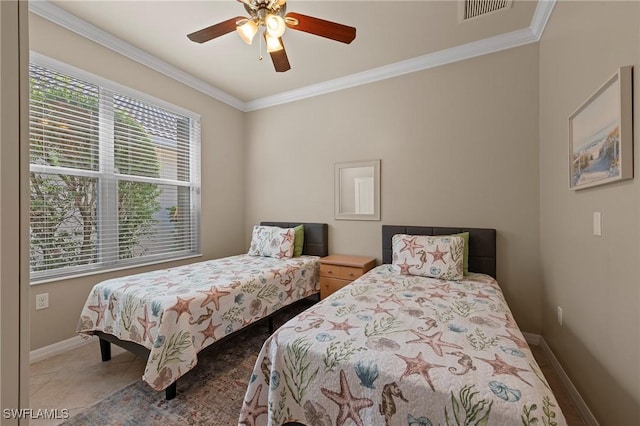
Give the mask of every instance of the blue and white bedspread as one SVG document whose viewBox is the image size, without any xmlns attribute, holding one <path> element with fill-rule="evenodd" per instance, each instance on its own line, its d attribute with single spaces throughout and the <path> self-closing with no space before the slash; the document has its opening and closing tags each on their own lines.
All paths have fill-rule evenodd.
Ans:
<svg viewBox="0 0 640 426">
<path fill-rule="evenodd" d="M 122 340 L 138 343 L 150 350 L 143 379 L 158 391 L 164 389 L 195 366 L 198 352 L 223 337 L 273 313 L 280 308 L 319 291 L 319 256 L 303 256 L 287 259 L 238 255 L 104 281 L 94 286 L 87 299 L 77 327 L 79 333 L 88 335 L 101 331 L 115 336 Z"/>
<path fill-rule="evenodd" d="M 449 281 L 401 274 L 390 265 L 381 265 L 288 322 L 266 341 L 258 357 L 248 386 L 239 420 L 240 425 L 279 425 L 293 420 L 309 426 L 378 425 L 427 426 L 435 425 L 565 425 L 566 421 L 552 392 L 513 317 L 498 284 L 492 277 L 481 274 L 471 274 L 461 281 Z"/>
</svg>

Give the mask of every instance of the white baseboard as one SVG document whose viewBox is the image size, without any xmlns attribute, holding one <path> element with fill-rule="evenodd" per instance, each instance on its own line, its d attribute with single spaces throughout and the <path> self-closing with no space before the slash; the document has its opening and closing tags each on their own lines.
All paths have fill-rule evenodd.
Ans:
<svg viewBox="0 0 640 426">
<path fill-rule="evenodd" d="M 85 338 L 81 336 L 77 336 L 34 350 L 30 351 L 30 363 L 37 362 L 56 355 L 60 354 L 87 344 L 93 341 L 94 337 L 89 338 Z"/>
<path fill-rule="evenodd" d="M 526 342 L 530 345 L 540 346 L 540 342 L 542 338 L 540 335 L 531 333 L 523 332 L 523 336 L 525 337 Z"/>
<path fill-rule="evenodd" d="M 598 422 L 575 387 L 550 348 L 545 341 L 543 337 L 539 336 L 539 344 L 545 353 L 552 367 L 558 375 L 561 381 L 564 385 L 570 397 L 580 416 L 587 426 L 599 426 Z"/>
</svg>

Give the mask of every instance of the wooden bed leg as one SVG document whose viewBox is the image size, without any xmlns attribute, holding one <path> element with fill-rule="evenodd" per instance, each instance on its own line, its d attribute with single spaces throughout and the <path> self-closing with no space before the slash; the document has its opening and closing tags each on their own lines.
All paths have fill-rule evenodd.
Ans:
<svg viewBox="0 0 640 426">
<path fill-rule="evenodd" d="M 111 349 L 110 342 L 107 341 L 101 338 L 99 339 L 100 345 L 101 357 L 103 362 L 108 361 L 111 359 Z"/>
<path fill-rule="evenodd" d="M 177 394 L 177 382 L 178 381 L 174 382 L 165 389 L 165 394 L 166 400 L 171 400 L 175 398 Z"/>
<path fill-rule="evenodd" d="M 268 329 L 269 335 L 273 334 L 274 329 L 273 318 L 272 316 L 269 316 L 268 321 Z"/>
</svg>

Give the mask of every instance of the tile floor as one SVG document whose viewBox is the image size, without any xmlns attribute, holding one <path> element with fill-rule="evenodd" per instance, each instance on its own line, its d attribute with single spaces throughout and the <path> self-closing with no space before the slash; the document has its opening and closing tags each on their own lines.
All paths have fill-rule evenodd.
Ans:
<svg viewBox="0 0 640 426">
<path fill-rule="evenodd" d="M 72 416 L 119 389 L 139 379 L 143 375 L 145 361 L 112 344 L 112 361 L 104 363 L 101 361 L 98 340 L 93 338 L 90 343 L 67 352 L 32 364 L 31 369 L 31 398 L 30 405 L 32 409 L 67 409 Z M 574 426 L 581 426 L 585 424 L 574 407 L 560 379 L 553 370 L 542 349 L 537 346 L 531 346 L 536 359 L 555 394 L 569 425 Z M 60 420 L 51 420 L 38 419 L 30 421 L 33 426 L 47 426 L 59 424 Z"/>
<path fill-rule="evenodd" d="M 35 409 L 67 409 L 72 416 L 132 382 L 139 380 L 143 373 L 146 361 L 139 358 L 116 345 L 112 345 L 112 361 L 102 363 L 101 359 L 98 339 L 94 338 L 87 344 L 69 351 L 35 363 L 31 364 L 30 379 L 30 408 Z M 30 424 L 36 426 L 46 426 L 59 424 L 60 420 L 33 419 Z"/>
</svg>

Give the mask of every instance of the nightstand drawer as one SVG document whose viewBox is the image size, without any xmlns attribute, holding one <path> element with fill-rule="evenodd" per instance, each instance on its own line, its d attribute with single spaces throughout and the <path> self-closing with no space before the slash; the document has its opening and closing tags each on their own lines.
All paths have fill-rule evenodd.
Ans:
<svg viewBox="0 0 640 426">
<path fill-rule="evenodd" d="M 352 281 L 361 276 L 363 272 L 361 267 L 354 267 L 342 266 L 327 264 L 320 264 L 320 276 L 325 277 L 330 277 Z"/>
<path fill-rule="evenodd" d="M 340 278 L 353 281 L 354 280 L 359 277 L 363 275 L 364 272 L 363 272 L 362 268 L 341 266 L 340 269 Z"/>
<path fill-rule="evenodd" d="M 376 262 L 376 258 L 360 256 L 344 255 L 331 255 L 323 257 L 320 261 L 320 288 L 321 300 L 334 292 L 355 280 L 374 267 Z"/>
<path fill-rule="evenodd" d="M 321 298 L 323 299 L 338 290 L 351 283 L 350 281 L 334 278 L 330 278 L 322 276 L 320 278 L 320 286 Z"/>
</svg>

